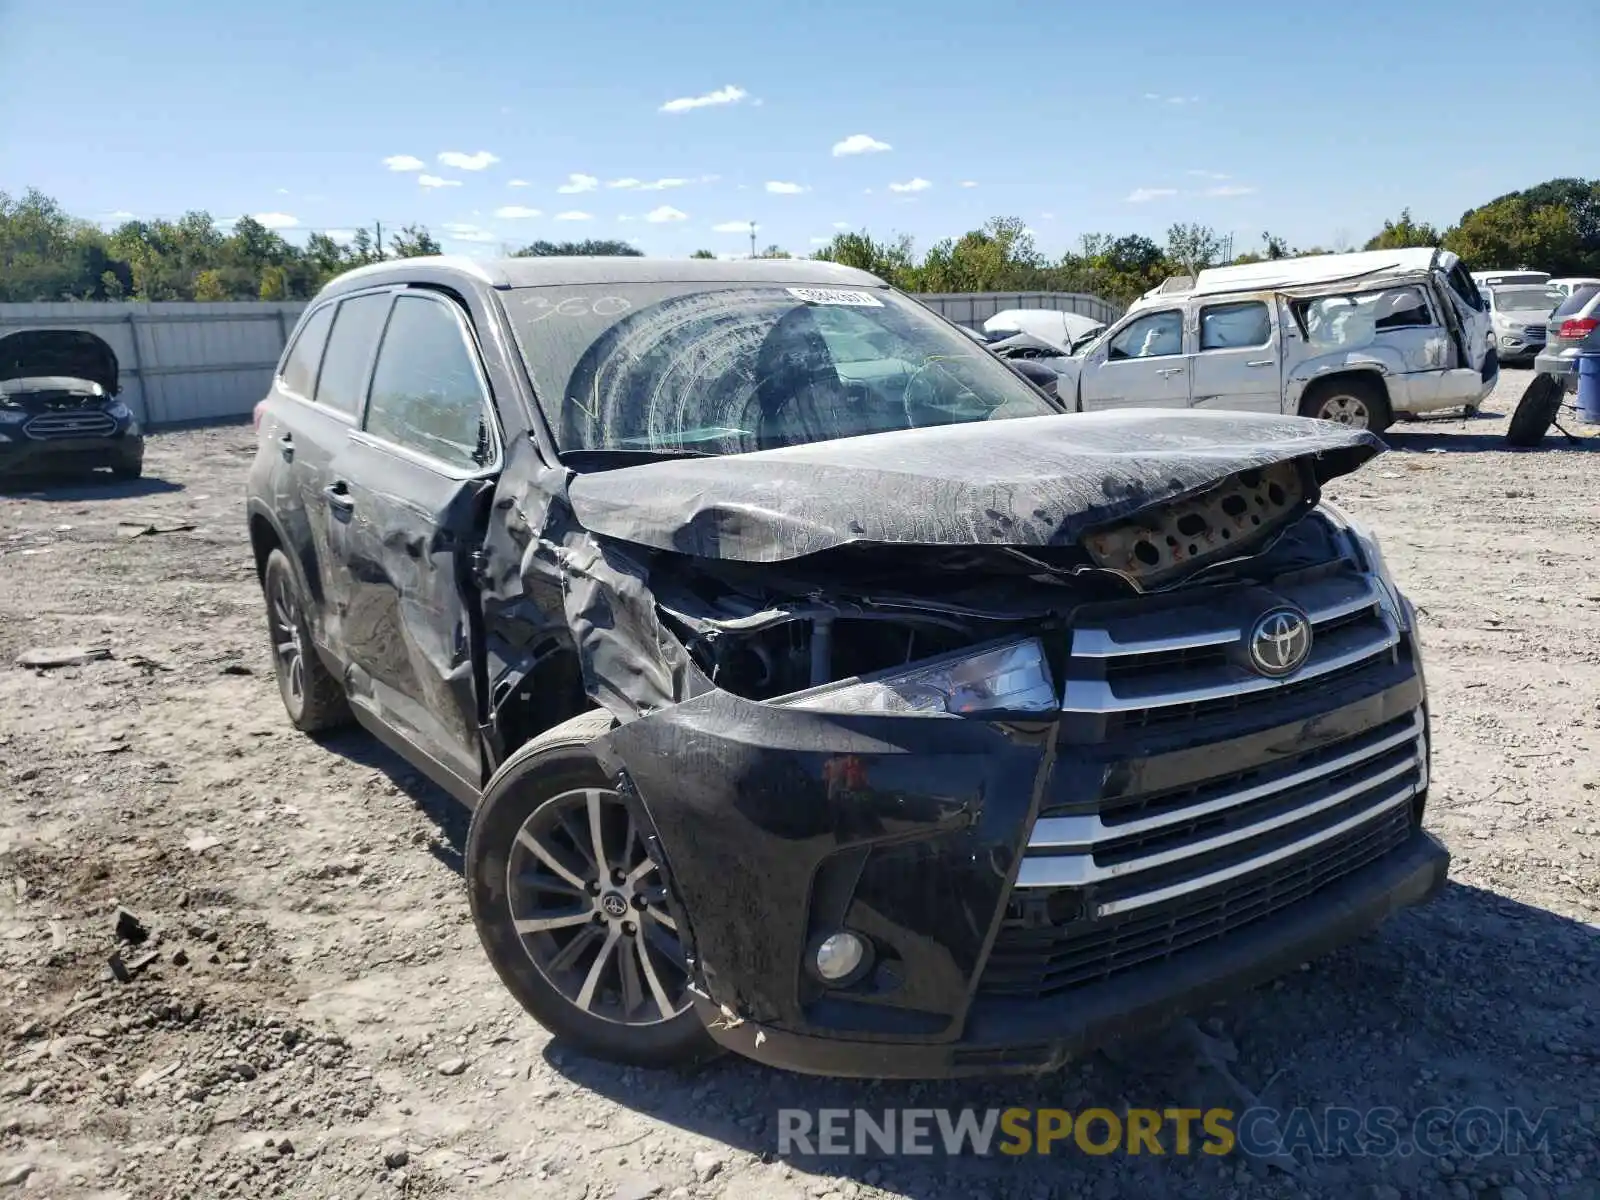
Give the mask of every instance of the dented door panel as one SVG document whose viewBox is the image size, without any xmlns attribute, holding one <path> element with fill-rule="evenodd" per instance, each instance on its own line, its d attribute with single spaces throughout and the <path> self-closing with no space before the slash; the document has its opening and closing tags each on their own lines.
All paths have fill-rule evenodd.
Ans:
<svg viewBox="0 0 1600 1200">
<path fill-rule="evenodd" d="M 414 738 L 422 749 L 476 787 L 481 782 L 474 654 L 476 615 L 465 584 L 483 523 L 481 499 L 489 483 L 477 478 L 458 478 L 356 432 L 334 465 L 335 482 L 347 488 L 348 513 L 339 523 L 333 550 L 349 579 L 350 595 L 343 626 L 350 697 L 386 723 Z"/>
</svg>

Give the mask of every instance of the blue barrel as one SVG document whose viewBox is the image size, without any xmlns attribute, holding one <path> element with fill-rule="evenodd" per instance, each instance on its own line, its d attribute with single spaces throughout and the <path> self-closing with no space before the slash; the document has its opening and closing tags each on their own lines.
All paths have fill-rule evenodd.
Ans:
<svg viewBox="0 0 1600 1200">
<path fill-rule="evenodd" d="M 1578 419 L 1584 423 L 1600 424 L 1600 354 L 1585 353 L 1578 356 L 1578 390 L 1577 397 Z"/>
</svg>

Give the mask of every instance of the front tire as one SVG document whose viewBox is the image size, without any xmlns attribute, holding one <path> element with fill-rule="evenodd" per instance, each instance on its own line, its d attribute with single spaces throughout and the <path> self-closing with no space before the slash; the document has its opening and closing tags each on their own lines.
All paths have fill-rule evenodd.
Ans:
<svg viewBox="0 0 1600 1200">
<path fill-rule="evenodd" d="M 281 698 L 292 723 L 303 732 L 314 733 L 337 728 L 351 722 L 352 717 L 343 688 L 325 667 L 314 646 L 306 619 L 307 601 L 287 556 L 277 547 L 270 552 L 263 573 L 263 591 L 266 600 L 274 666 Z"/>
<path fill-rule="evenodd" d="M 1298 411 L 1301 416 L 1326 420 L 1379 434 L 1393 422 L 1393 415 L 1383 386 L 1375 381 L 1357 377 L 1344 377 L 1318 383 L 1307 389 Z"/>
<path fill-rule="evenodd" d="M 505 986 L 541 1025 L 588 1056 L 642 1068 L 678 1068 L 698 1065 L 719 1053 L 690 1001 L 688 968 L 675 914 L 680 913 L 653 851 L 655 833 L 637 799 L 620 794 L 588 746 L 614 724 L 605 711 L 590 711 L 569 720 L 521 747 L 494 775 L 473 817 L 464 858 L 472 912 L 483 947 Z"/>
</svg>

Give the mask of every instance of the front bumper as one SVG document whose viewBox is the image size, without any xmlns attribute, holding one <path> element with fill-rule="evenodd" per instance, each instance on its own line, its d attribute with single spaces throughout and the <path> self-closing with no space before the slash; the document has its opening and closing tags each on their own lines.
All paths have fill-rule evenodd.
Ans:
<svg viewBox="0 0 1600 1200">
<path fill-rule="evenodd" d="M 863 1076 L 926 1076 L 1047 1070 L 1111 1034 L 1164 1018 L 1274 975 L 1365 931 L 1396 909 L 1428 898 L 1443 882 L 1449 857 L 1420 827 L 1427 785 L 1426 697 L 1413 642 L 1387 605 L 1343 579 L 1303 584 L 1298 597 L 1320 631 L 1301 678 L 1203 687 L 1230 669 L 1202 648 L 1143 660 L 1148 604 L 1106 613 L 1093 631 L 1079 617 L 1060 716 L 1024 721 L 825 714 L 748 701 L 718 690 L 626 724 L 596 744 L 604 762 L 638 795 L 657 831 L 705 1021 L 718 1041 L 760 1061 L 809 1072 Z M 826 988 L 808 969 L 817 940 L 843 927 L 874 946 L 874 966 L 845 987 Z M 1145 699 L 1183 670 L 1183 698 Z M 1211 630 L 1230 615 L 1230 599 L 1203 605 Z M 1235 597 L 1253 614 L 1260 595 Z"/>
<path fill-rule="evenodd" d="M 811 1074 L 882 1078 L 927 1078 L 1047 1072 L 1125 1032 L 1150 1027 L 1283 974 L 1370 931 L 1397 911 L 1429 900 L 1445 885 L 1450 855 L 1434 837 L 1419 829 L 1403 849 L 1319 892 L 1315 904 L 1306 904 L 1282 918 L 1259 923 L 1217 944 L 1211 951 L 1175 960 L 1162 970 L 1079 990 L 1060 1003 L 974 1007 L 959 1043 L 919 1045 L 811 1036 L 749 1023 L 731 1025 L 715 1004 L 701 997 L 696 1004 L 712 1035 L 721 1045 L 765 1064 Z"/>
<path fill-rule="evenodd" d="M 0 474 L 19 475 L 93 469 L 101 467 L 132 468 L 143 462 L 144 438 L 137 434 L 121 434 L 99 437 L 35 440 L 22 435 L 17 429 L 0 430 L 9 440 L 0 441 Z"/>
</svg>

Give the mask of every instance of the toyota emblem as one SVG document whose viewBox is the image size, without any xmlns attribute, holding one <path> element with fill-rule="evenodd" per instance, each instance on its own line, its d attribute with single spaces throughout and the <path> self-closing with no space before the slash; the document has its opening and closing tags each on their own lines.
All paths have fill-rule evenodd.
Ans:
<svg viewBox="0 0 1600 1200">
<path fill-rule="evenodd" d="M 1271 610 L 1258 619 L 1251 630 L 1247 647 L 1250 664 L 1259 674 L 1272 678 L 1286 677 L 1301 668 L 1309 656 L 1312 645 L 1312 629 L 1309 619 L 1297 609 L 1285 607 Z"/>
</svg>

